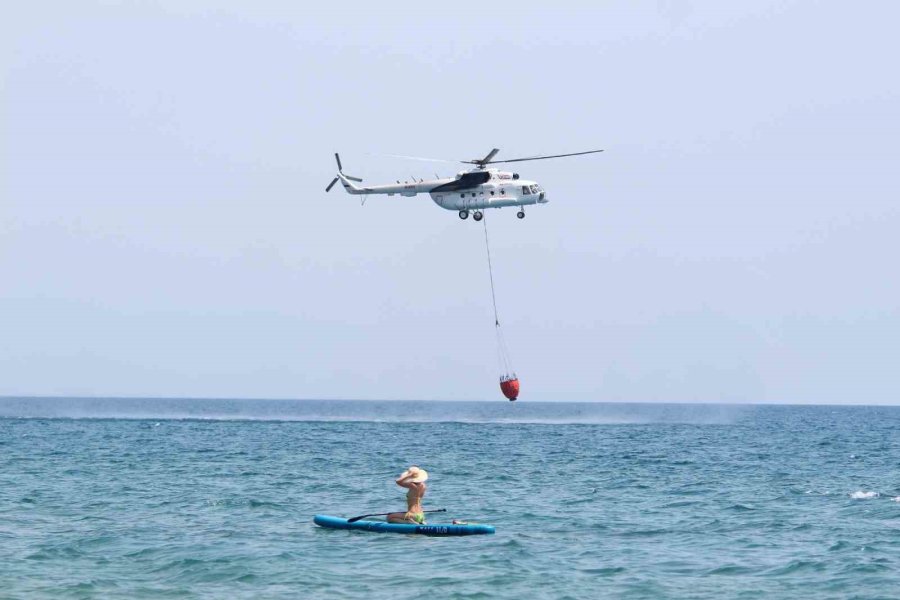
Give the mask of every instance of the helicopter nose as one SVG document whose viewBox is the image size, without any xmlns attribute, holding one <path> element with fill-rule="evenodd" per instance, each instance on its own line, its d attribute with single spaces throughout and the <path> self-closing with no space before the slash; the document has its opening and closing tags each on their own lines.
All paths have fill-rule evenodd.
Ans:
<svg viewBox="0 0 900 600">
<path fill-rule="evenodd" d="M 538 203 L 547 203 L 550 201 L 549 200 L 546 196 L 545 192 L 541 192 L 538 199 Z"/>
</svg>

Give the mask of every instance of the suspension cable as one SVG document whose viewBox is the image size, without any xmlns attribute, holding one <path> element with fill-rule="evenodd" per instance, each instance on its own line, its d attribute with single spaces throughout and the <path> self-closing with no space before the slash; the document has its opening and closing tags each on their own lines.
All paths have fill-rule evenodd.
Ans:
<svg viewBox="0 0 900 600">
<path fill-rule="evenodd" d="M 511 362 L 505 338 L 502 331 L 499 321 L 492 267 L 486 219 L 485 217 L 484 224 L 485 240 L 491 288 L 492 302 L 495 319 L 495 328 L 497 340 L 497 346 L 498 362 L 504 378 L 516 377 L 511 367 Z"/>
<path fill-rule="evenodd" d="M 495 318 L 495 326 L 499 328 L 499 322 L 493 276 L 492 271 L 491 257 L 489 245 L 486 218 L 483 219 L 488 264 L 490 280 L 493 306 Z"/>
</svg>

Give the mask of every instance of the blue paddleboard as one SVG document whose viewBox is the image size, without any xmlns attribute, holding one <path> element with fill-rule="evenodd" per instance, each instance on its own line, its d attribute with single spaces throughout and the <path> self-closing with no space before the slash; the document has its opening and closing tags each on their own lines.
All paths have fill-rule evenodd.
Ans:
<svg viewBox="0 0 900 600">
<path fill-rule="evenodd" d="M 389 523 L 381 521 L 370 521 L 362 520 L 350 523 L 344 518 L 322 515 L 315 515 L 314 520 L 315 524 L 325 528 L 358 530 L 382 533 L 393 533 L 416 534 L 435 536 L 456 536 L 490 534 L 495 534 L 495 528 L 489 525 L 473 524 L 427 524 L 423 525 L 413 524 Z"/>
</svg>

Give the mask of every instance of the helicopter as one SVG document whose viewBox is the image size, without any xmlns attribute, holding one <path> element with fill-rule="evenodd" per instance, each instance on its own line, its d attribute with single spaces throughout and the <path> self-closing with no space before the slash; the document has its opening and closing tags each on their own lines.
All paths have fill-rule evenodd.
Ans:
<svg viewBox="0 0 900 600">
<path fill-rule="evenodd" d="M 334 153 L 339 171 L 324 191 L 329 192 L 339 180 L 347 192 L 354 195 L 384 194 L 388 195 L 415 196 L 421 193 L 429 194 L 434 202 L 444 209 L 457 211 L 460 219 L 468 219 L 471 210 L 474 221 L 481 221 L 483 217 L 482 209 L 513 206 L 518 207 L 517 217 L 523 220 L 525 216 L 524 207 L 530 205 L 544 204 L 550 201 L 546 192 L 536 181 L 522 179 L 519 174 L 489 167 L 495 164 L 520 162 L 598 153 L 604 150 L 594 150 L 556 155 L 526 157 L 503 160 L 493 160 L 500 150 L 494 147 L 484 158 L 459 161 L 460 163 L 475 165 L 470 170 L 458 172 L 454 178 L 421 179 L 374 186 L 357 186 L 353 182 L 362 183 L 362 179 L 344 174 L 339 154 Z M 456 162 L 405 156 L 391 155 L 395 157 L 438 162 Z"/>
</svg>

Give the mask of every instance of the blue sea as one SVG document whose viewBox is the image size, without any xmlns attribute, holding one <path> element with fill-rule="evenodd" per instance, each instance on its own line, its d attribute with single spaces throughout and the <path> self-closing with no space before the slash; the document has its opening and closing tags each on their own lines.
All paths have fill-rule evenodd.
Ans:
<svg viewBox="0 0 900 600">
<path fill-rule="evenodd" d="M 479 402 L 408 402 L 0 398 L 0 597 L 5 598 L 434 598 L 900 598 L 900 407 L 667 405 Z M 447 508 L 447 514 L 431 523 L 459 517 L 496 526 L 496 536 L 441 538 L 320 529 L 311 522 L 315 513 L 350 516 L 404 509 L 404 494 L 392 479 L 412 463 L 431 472 L 425 508 Z"/>
</svg>

